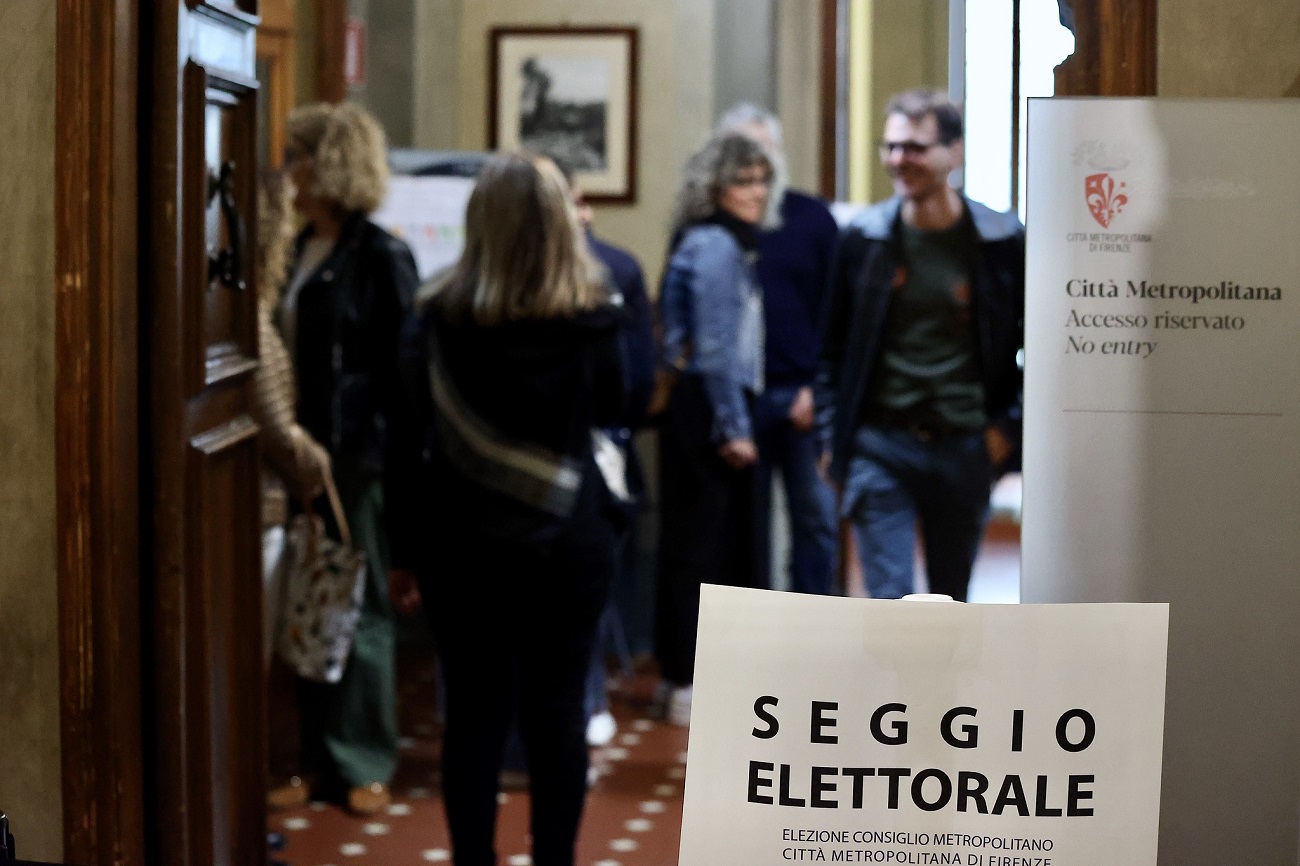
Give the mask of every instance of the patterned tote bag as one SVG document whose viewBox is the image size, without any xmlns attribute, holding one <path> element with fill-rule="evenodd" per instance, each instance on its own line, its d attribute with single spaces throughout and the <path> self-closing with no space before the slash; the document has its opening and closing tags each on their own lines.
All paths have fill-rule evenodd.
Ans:
<svg viewBox="0 0 1300 866">
<path fill-rule="evenodd" d="M 322 518 L 308 510 L 290 520 L 286 539 L 284 591 L 277 649 L 282 660 L 301 677 L 322 683 L 336 683 L 341 679 L 351 650 L 361 609 L 367 572 L 364 553 L 353 549 L 351 535 L 333 479 L 327 473 L 325 486 L 342 541 L 336 541 L 327 535 Z"/>
</svg>

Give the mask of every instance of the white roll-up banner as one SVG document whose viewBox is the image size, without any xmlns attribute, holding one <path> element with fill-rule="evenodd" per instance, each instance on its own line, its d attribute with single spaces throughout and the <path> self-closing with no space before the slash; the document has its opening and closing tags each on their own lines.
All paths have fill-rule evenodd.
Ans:
<svg viewBox="0 0 1300 866">
<path fill-rule="evenodd" d="M 1029 105 L 1022 600 L 1026 602 L 1160 602 L 1169 604 L 1170 628 L 1159 864 L 1174 866 L 1257 864 L 1292 866 L 1300 861 L 1300 351 L 1300 106 L 1292 100 L 1035 99 Z"/>
</svg>

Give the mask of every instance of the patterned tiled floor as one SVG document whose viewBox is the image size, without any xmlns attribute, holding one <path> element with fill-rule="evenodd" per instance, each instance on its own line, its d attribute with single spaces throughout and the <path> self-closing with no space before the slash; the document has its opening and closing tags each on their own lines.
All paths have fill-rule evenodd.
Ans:
<svg viewBox="0 0 1300 866">
<path fill-rule="evenodd" d="M 319 804 L 270 816 L 269 829 L 283 832 L 289 843 L 279 858 L 293 866 L 400 866 L 451 862 L 438 782 L 439 754 L 431 652 L 404 648 L 400 660 L 402 759 L 394 788 L 396 799 L 387 815 L 362 820 L 333 805 Z M 591 752 L 596 778 L 589 795 L 577 852 L 581 866 L 677 866 L 688 731 L 646 718 L 646 710 L 656 681 L 646 674 L 611 683 L 611 705 L 620 727 L 611 745 Z M 1014 603 L 1019 599 L 1019 528 L 1004 520 L 995 520 L 988 531 L 970 587 L 971 602 Z M 528 866 L 528 795 L 517 790 L 502 792 L 497 846 L 503 866 Z M 272 765 L 285 764 L 286 722 L 275 710 L 277 694 L 283 702 L 285 690 L 272 688 Z M 861 575 L 851 578 L 849 595 L 862 595 Z"/>
<path fill-rule="evenodd" d="M 611 685 L 611 704 L 620 728 L 609 746 L 592 750 L 593 782 L 578 847 L 578 863 L 588 866 L 676 866 L 688 731 L 645 718 L 654 679 L 644 676 Z M 284 833 L 288 844 L 278 857 L 294 866 L 356 866 L 367 864 L 397 866 L 451 862 L 438 781 L 438 742 L 432 695 L 432 665 L 426 661 L 406 659 L 403 664 L 402 724 L 409 735 L 403 738 L 401 768 L 393 786 L 395 799 L 387 814 L 366 819 L 354 817 L 338 806 L 320 803 L 271 815 L 269 829 Z M 503 866 L 528 866 L 528 796 L 525 790 L 508 790 L 501 793 L 497 845 Z"/>
</svg>

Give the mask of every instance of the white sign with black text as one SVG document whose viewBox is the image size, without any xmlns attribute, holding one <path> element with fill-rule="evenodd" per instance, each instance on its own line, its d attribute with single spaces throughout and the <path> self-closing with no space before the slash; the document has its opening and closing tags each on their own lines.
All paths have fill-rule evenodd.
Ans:
<svg viewBox="0 0 1300 866">
<path fill-rule="evenodd" d="M 1034 99 L 1029 109 L 1022 600 L 1028 602 L 1168 602 L 1171 606 L 1160 863 L 1172 866 L 1300 862 L 1300 396 L 1300 147 L 1300 104 L 1294 100 Z"/>
<path fill-rule="evenodd" d="M 1168 608 L 1163 605 L 971 605 L 826 597 L 706 585 L 702 594 L 680 857 L 681 866 L 775 866 L 788 863 L 960 864 L 971 866 L 1149 866 L 1156 862 Z"/>
</svg>

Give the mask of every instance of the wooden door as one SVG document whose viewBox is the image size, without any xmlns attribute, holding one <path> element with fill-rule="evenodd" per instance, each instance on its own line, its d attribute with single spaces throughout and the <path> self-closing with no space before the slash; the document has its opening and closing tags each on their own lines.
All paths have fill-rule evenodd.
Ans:
<svg viewBox="0 0 1300 866">
<path fill-rule="evenodd" d="M 256 0 L 164 0 L 155 5 L 153 67 L 147 81 L 151 119 L 143 179 L 149 226 L 143 310 L 148 326 L 145 354 L 150 507 L 146 539 L 152 557 L 146 572 L 146 747 L 153 755 L 146 810 L 152 817 L 148 861 L 165 865 L 253 864 L 265 861 L 264 764 L 264 698 L 262 666 L 258 428 L 251 416 L 252 378 L 257 359 L 253 273 L 257 103 L 255 56 Z"/>
<path fill-rule="evenodd" d="M 261 18 L 256 42 L 257 64 L 257 76 L 261 86 L 259 101 L 259 164 L 279 168 L 283 161 L 287 119 L 295 103 L 295 63 L 297 51 L 295 4 L 292 0 L 261 0 L 259 12 Z"/>
</svg>

